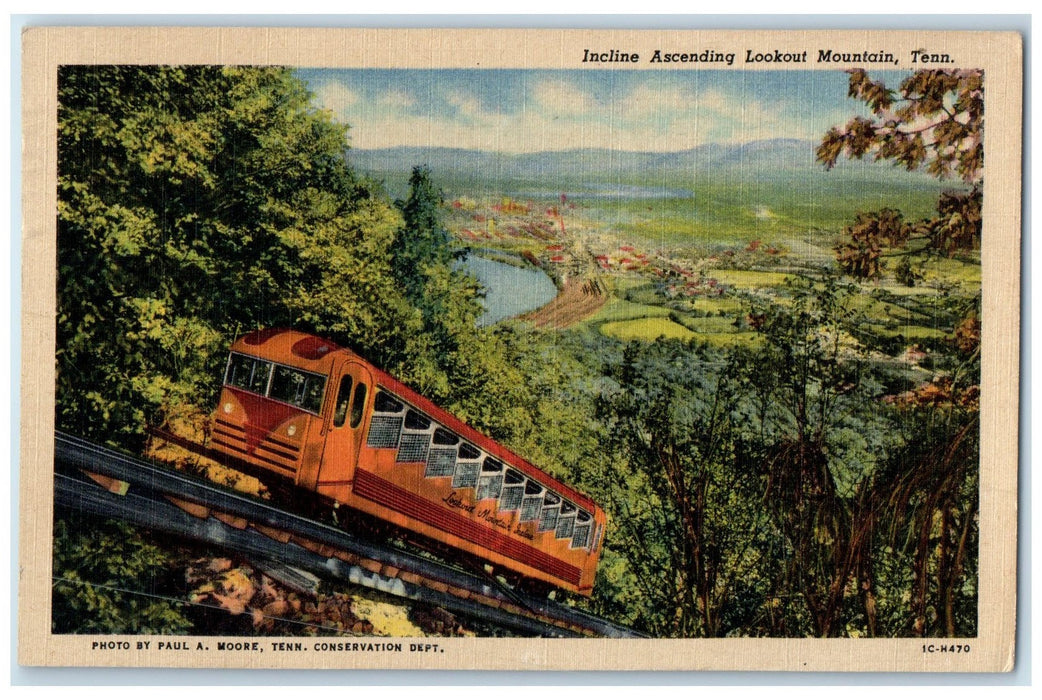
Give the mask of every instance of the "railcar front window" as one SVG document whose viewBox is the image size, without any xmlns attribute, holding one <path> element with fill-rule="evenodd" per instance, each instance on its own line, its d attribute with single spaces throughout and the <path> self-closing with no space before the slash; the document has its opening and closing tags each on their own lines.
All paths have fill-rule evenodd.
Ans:
<svg viewBox="0 0 1042 700">
<path fill-rule="evenodd" d="M 252 392 L 261 395 L 266 395 L 270 376 L 273 363 L 237 353 L 231 353 L 225 380 L 226 385 Z"/>
<path fill-rule="evenodd" d="M 326 376 L 298 370 L 287 366 L 276 365 L 268 394 L 270 398 L 299 407 L 309 412 L 316 414 L 320 412 L 326 381 Z"/>
</svg>

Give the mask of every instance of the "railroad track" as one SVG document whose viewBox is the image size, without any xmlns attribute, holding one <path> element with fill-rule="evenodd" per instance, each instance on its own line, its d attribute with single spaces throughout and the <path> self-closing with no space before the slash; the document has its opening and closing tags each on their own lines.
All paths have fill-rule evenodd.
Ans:
<svg viewBox="0 0 1042 700">
<path fill-rule="evenodd" d="M 267 502 L 71 435 L 57 432 L 55 440 L 55 505 L 120 519 L 148 528 L 216 545 L 245 555 L 277 561 L 330 580 L 355 584 L 408 600 L 422 602 L 524 634 L 548 637 L 641 637 L 639 633 L 577 609 L 506 588 L 495 580 L 385 544 L 364 540 L 338 528 L 284 510 Z M 89 483 L 82 478 L 84 472 L 95 475 Z"/>
</svg>

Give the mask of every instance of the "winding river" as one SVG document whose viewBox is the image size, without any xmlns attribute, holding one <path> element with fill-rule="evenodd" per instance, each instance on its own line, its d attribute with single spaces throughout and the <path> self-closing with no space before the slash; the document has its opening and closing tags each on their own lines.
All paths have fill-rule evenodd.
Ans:
<svg viewBox="0 0 1042 700">
<path fill-rule="evenodd" d="M 551 301 L 557 294 L 557 289 L 551 278 L 542 271 L 531 267 L 519 267 L 471 254 L 461 261 L 462 267 L 479 280 L 486 289 L 486 295 L 483 301 L 485 312 L 478 320 L 478 325 L 484 326 L 540 308 Z"/>
</svg>

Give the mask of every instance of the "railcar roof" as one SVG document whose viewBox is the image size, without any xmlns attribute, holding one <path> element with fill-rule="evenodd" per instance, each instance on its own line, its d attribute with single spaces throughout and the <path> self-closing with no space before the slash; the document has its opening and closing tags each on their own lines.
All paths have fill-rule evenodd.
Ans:
<svg viewBox="0 0 1042 700">
<path fill-rule="evenodd" d="M 231 347 L 232 352 L 244 352 L 263 359 L 284 364 L 288 363 L 309 371 L 329 373 L 337 353 L 344 350 L 341 346 L 313 335 L 288 329 L 266 329 L 252 332 L 236 340 Z"/>
<path fill-rule="evenodd" d="M 232 346 L 232 352 L 245 352 L 264 359 L 285 364 L 289 363 L 309 371 L 329 373 L 336 357 L 345 355 L 365 363 L 373 373 L 376 384 L 420 410 L 449 430 L 539 482 L 543 486 L 572 501 L 577 505 L 592 512 L 600 509 L 591 499 L 556 479 L 515 453 L 474 429 L 452 414 L 350 350 L 314 335 L 287 329 L 267 329 L 252 332 L 237 340 Z"/>
</svg>

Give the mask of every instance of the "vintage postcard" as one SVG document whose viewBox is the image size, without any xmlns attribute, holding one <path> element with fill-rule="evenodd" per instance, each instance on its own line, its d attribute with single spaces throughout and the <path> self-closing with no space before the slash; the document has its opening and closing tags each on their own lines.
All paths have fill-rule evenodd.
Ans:
<svg viewBox="0 0 1042 700">
<path fill-rule="evenodd" d="M 1011 671 L 1016 609 L 1022 38 L 1014 32 L 526 30 L 49 27 L 28 29 L 23 37 L 23 363 L 18 662 L 26 666 L 590 670 Z"/>
</svg>

